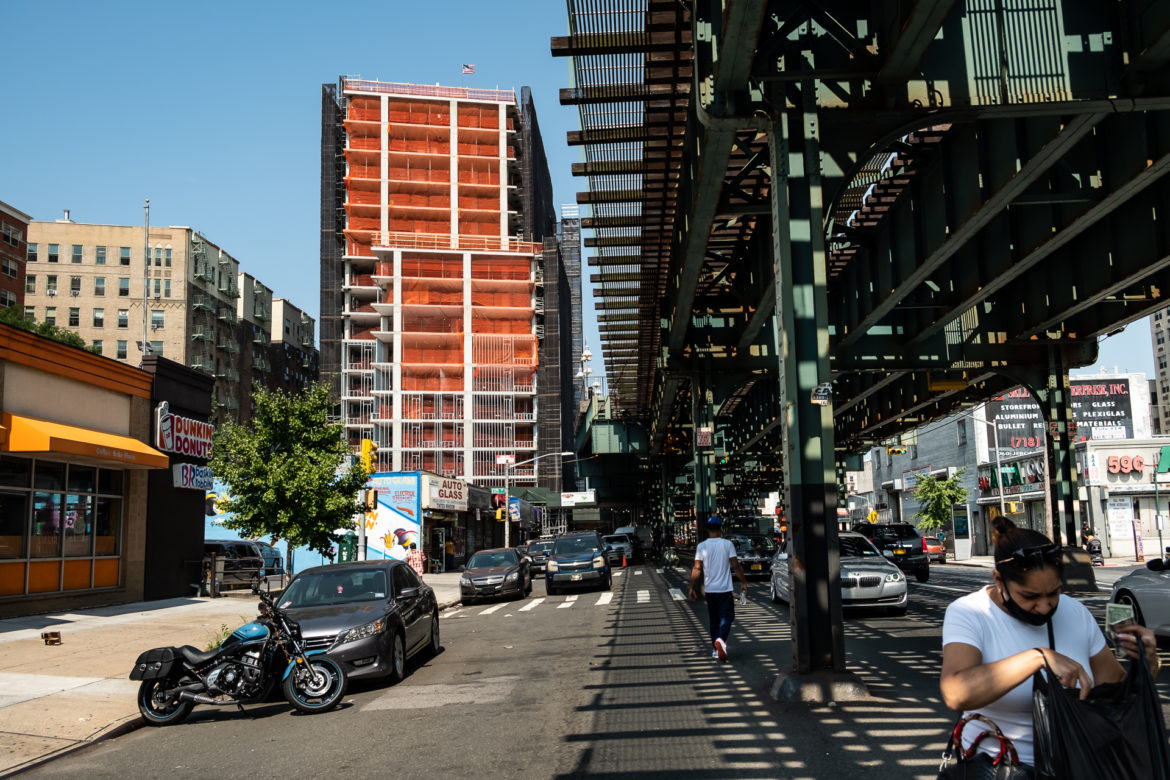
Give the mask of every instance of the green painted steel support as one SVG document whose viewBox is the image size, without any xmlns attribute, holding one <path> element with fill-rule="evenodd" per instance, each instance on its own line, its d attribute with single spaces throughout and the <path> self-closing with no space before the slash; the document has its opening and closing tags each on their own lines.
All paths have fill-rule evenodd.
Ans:
<svg viewBox="0 0 1170 780">
<path fill-rule="evenodd" d="M 1041 393 L 1034 392 L 1049 423 L 1049 433 L 1046 437 L 1046 454 L 1049 471 L 1048 485 L 1052 527 L 1052 540 L 1060 544 L 1063 536 L 1069 545 L 1075 545 L 1079 526 L 1078 511 L 1079 507 L 1076 498 L 1077 477 L 1073 454 L 1072 438 L 1069 434 L 1073 417 L 1069 377 L 1061 350 L 1055 347 L 1050 350 L 1046 386 Z"/>
<path fill-rule="evenodd" d="M 819 153 L 819 129 L 815 98 L 815 83 L 807 80 L 801 86 L 802 106 L 785 114 L 781 127 L 769 131 L 770 161 L 773 173 L 771 193 L 776 286 L 781 405 L 784 414 L 785 502 L 788 514 L 793 574 L 791 608 L 793 669 L 797 673 L 846 670 L 839 583 L 840 571 L 836 518 L 837 495 L 835 473 L 832 407 L 811 404 L 812 390 L 830 379 L 826 292 L 827 279 Z M 785 94 L 776 93 L 775 105 L 785 104 Z"/>
<path fill-rule="evenodd" d="M 692 439 L 695 467 L 694 494 L 694 511 L 699 531 L 708 517 L 716 513 L 717 486 L 715 479 L 714 451 L 711 445 L 700 446 L 700 428 L 710 428 L 713 437 L 715 423 L 714 418 L 716 409 L 715 396 L 715 383 L 709 371 L 694 375 L 691 385 L 692 417 L 694 428 Z M 696 538 L 703 539 L 704 535 L 700 534 Z"/>
</svg>

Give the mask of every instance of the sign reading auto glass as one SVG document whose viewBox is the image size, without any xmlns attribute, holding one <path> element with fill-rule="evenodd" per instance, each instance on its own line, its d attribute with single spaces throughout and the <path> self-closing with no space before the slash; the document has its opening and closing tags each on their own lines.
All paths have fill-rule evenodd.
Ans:
<svg viewBox="0 0 1170 780">
<path fill-rule="evenodd" d="M 1118 376 L 1105 378 L 1070 379 L 1071 408 L 1076 426 L 1074 441 L 1122 439 L 1136 438 L 1130 377 Z M 1038 405 L 1024 387 L 1016 389 L 987 403 L 985 408 L 986 420 L 994 423 L 998 433 L 996 446 L 1002 459 L 1043 449 L 1046 441 L 1047 423 Z"/>
<path fill-rule="evenodd" d="M 211 458 L 212 443 L 215 427 L 209 423 L 170 413 L 168 402 L 163 401 L 156 407 L 155 446 L 160 450 L 203 459 Z"/>
</svg>

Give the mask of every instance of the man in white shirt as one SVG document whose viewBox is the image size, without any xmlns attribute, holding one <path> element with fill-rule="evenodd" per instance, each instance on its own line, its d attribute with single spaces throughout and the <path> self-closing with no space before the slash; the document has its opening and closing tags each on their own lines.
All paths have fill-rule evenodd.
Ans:
<svg viewBox="0 0 1170 780">
<path fill-rule="evenodd" d="M 722 537 L 722 522 L 719 517 L 713 516 L 706 521 L 709 538 L 697 545 L 688 598 L 693 602 L 697 600 L 697 584 L 702 576 L 709 617 L 710 633 L 713 646 L 712 657 L 723 661 L 727 660 L 727 641 L 734 618 L 734 595 L 731 574 L 733 569 L 741 585 L 741 591 L 746 595 L 747 583 L 732 542 Z"/>
</svg>

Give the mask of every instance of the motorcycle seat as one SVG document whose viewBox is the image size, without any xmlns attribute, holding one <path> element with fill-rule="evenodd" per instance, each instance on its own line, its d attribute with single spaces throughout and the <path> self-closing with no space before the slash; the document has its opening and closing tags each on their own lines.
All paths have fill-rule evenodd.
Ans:
<svg viewBox="0 0 1170 780">
<path fill-rule="evenodd" d="M 194 666 L 200 666 L 218 655 L 219 649 L 204 652 L 192 646 L 179 646 L 177 650 L 186 661 Z"/>
</svg>

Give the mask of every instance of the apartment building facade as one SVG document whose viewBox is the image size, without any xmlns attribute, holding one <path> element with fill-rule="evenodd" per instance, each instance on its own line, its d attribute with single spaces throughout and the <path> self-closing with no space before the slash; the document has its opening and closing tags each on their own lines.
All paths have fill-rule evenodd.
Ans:
<svg viewBox="0 0 1170 780">
<path fill-rule="evenodd" d="M 349 442 L 356 448 L 364 438 L 376 442 L 378 471 L 429 471 L 486 485 L 536 485 L 538 464 L 559 475 L 560 463 L 532 462 L 538 452 L 537 413 L 538 327 L 543 314 L 541 239 L 555 228 L 551 191 L 538 133 L 520 131 L 527 126 L 514 93 L 345 79 L 323 88 L 321 307 L 322 374 L 337 390 Z M 560 431 L 551 434 L 559 449 Z"/>
<path fill-rule="evenodd" d="M 28 225 L 32 218 L 28 215 L 0 200 L 0 308 L 21 307 L 24 301 L 25 271 Z"/>
</svg>

